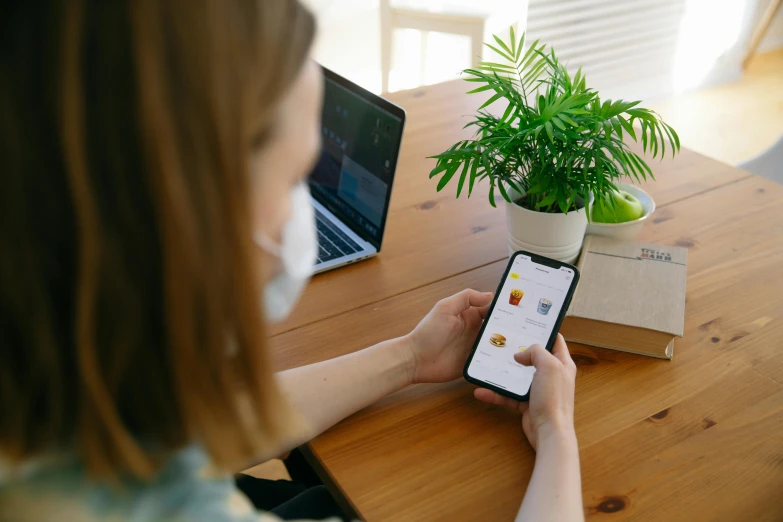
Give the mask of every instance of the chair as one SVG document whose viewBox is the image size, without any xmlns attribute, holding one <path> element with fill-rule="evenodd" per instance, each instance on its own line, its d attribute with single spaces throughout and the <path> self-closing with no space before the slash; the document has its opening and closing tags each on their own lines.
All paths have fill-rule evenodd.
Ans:
<svg viewBox="0 0 783 522">
<path fill-rule="evenodd" d="M 781 184 L 783 184 L 783 134 L 769 149 L 755 157 L 738 165 L 738 167 Z"/>
<path fill-rule="evenodd" d="M 393 33 L 395 29 L 415 29 L 424 32 L 421 49 L 421 61 L 423 70 L 425 61 L 426 49 L 426 32 L 437 32 L 468 36 L 471 41 L 471 65 L 476 66 L 479 62 L 483 44 L 485 24 L 491 13 L 479 11 L 467 6 L 455 8 L 449 5 L 444 6 L 439 10 L 428 9 L 411 3 L 398 3 L 392 4 L 391 0 L 381 0 L 380 4 L 381 16 L 381 52 L 382 92 L 386 93 L 389 89 L 389 76 L 392 64 Z M 424 71 L 422 70 L 421 76 L 423 84 Z"/>
</svg>

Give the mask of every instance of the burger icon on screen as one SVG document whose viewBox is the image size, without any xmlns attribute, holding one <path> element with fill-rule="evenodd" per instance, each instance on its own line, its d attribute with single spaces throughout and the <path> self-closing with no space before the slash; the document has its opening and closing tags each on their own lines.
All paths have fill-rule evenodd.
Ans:
<svg viewBox="0 0 783 522">
<path fill-rule="evenodd" d="M 500 334 L 496 333 L 495 333 L 490 336 L 489 342 L 493 345 L 493 346 L 501 348 L 505 346 L 506 342 L 506 337 Z"/>
</svg>

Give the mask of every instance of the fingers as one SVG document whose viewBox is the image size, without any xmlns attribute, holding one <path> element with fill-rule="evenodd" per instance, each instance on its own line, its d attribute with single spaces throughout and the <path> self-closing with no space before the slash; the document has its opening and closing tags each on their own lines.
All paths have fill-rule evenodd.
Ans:
<svg viewBox="0 0 783 522">
<path fill-rule="evenodd" d="M 445 298 L 438 302 L 436 306 L 448 313 L 455 314 L 459 314 L 472 307 L 480 308 L 489 305 L 492 299 L 492 292 L 481 292 L 471 289 L 466 289 L 449 297 Z"/>
<path fill-rule="evenodd" d="M 461 313 L 461 315 L 466 325 L 471 332 L 475 329 L 478 329 L 486 317 L 490 304 L 482 307 L 471 307 Z"/>
<path fill-rule="evenodd" d="M 548 352 L 544 347 L 539 344 L 533 344 L 529 348 L 523 352 L 513 354 L 515 361 L 523 365 L 536 367 L 534 368 L 539 368 L 543 365 L 552 362 L 553 355 Z"/>
<path fill-rule="evenodd" d="M 478 388 L 474 390 L 474 396 L 477 400 L 491 404 L 516 409 L 520 407 L 520 403 L 517 401 L 508 397 L 503 396 L 491 390 L 483 388 Z"/>
<path fill-rule="evenodd" d="M 568 348 L 564 338 L 559 332 L 558 334 L 551 353 L 559 360 L 568 367 L 575 367 L 575 364 L 572 359 Z"/>
</svg>

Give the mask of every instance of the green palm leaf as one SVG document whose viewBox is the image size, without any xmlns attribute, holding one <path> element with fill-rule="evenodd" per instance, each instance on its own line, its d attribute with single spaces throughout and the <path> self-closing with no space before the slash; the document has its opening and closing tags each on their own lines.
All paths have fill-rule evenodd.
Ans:
<svg viewBox="0 0 783 522">
<path fill-rule="evenodd" d="M 507 188 L 526 194 L 525 205 L 529 208 L 547 212 L 567 212 L 573 209 L 577 195 L 587 199 L 592 191 L 596 198 L 604 197 L 624 177 L 639 181 L 654 177 L 652 170 L 642 158 L 630 150 L 625 140 L 641 142 L 644 151 L 663 158 L 668 147 L 673 156 L 681 150 L 678 134 L 654 112 L 639 106 L 639 101 L 601 100 L 599 94 L 588 87 L 586 77 L 580 67 L 572 77 L 553 50 L 536 40 L 527 46 L 524 31 L 518 38 L 512 26 L 507 40 L 493 35 L 493 43 L 484 44 L 499 56 L 501 61 L 481 61 L 477 67 L 465 70 L 465 81 L 477 85 L 467 93 L 485 96 L 478 112 L 464 127 L 476 130 L 473 139 L 460 141 L 442 153 L 432 156 L 437 161 L 430 173 L 431 178 L 440 176 L 436 188 L 442 190 L 457 177 L 457 198 L 464 192 L 466 183 L 469 198 L 477 180 L 489 178 L 489 202 L 495 207 L 495 190 L 499 191 L 505 201 L 512 201 Z M 494 108 L 499 100 L 507 103 L 502 110 Z"/>
</svg>

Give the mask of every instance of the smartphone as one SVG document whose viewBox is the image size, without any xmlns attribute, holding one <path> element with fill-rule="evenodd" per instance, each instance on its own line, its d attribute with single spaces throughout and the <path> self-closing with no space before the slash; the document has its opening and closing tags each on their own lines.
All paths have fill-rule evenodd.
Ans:
<svg viewBox="0 0 783 522">
<path fill-rule="evenodd" d="M 512 255 L 464 368 L 463 374 L 467 381 L 520 401 L 528 401 L 535 368 L 523 366 L 514 360 L 514 354 L 525 350 L 533 344 L 540 344 L 551 351 L 561 324 L 569 305 L 579 279 L 579 273 L 576 267 L 566 263 L 523 251 L 518 251 Z"/>
</svg>

